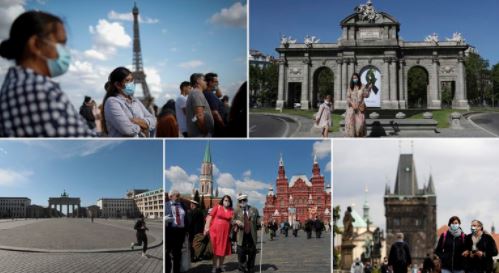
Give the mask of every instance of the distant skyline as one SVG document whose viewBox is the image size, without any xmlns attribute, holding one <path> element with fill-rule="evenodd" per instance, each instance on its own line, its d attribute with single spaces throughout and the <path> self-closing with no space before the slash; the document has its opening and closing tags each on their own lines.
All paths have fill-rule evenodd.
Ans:
<svg viewBox="0 0 499 273">
<path fill-rule="evenodd" d="M 215 72 L 219 74 L 221 90 L 232 99 L 242 82 L 246 80 L 246 58 L 247 54 L 246 23 L 246 0 L 220 0 L 216 1 L 186 0 L 150 1 L 138 0 L 140 37 L 143 60 L 147 83 L 156 103 L 160 107 L 169 99 L 175 99 L 179 93 L 179 86 L 182 81 L 188 81 L 191 74 L 197 72 Z M 24 11 L 34 9 L 48 12 L 61 17 L 65 23 L 66 31 L 68 35 L 68 46 L 72 54 L 72 61 L 68 73 L 54 79 L 68 95 L 72 103 L 77 107 L 81 105 L 85 95 L 90 95 L 100 104 L 105 93 L 104 85 L 113 69 L 119 66 L 125 66 L 132 69 L 133 42 L 133 18 L 131 12 L 135 1 L 112 0 L 102 1 L 95 0 L 81 1 L 47 0 L 10 0 L 0 2 L 0 41 L 8 37 L 11 23 Z M 10 64 L 5 59 L 0 59 L 0 82 L 3 82 L 4 76 Z M 138 87 L 136 96 L 142 96 L 142 89 Z"/>
<path fill-rule="evenodd" d="M 333 206 L 340 205 L 342 218 L 347 206 L 352 206 L 361 217 L 363 213 L 363 204 L 367 199 L 370 209 L 370 218 L 373 223 L 386 231 L 386 223 L 384 201 L 385 186 L 388 185 L 393 193 L 398 163 L 400 153 L 413 153 L 418 184 L 420 189 L 427 185 L 431 173 L 436 192 L 437 204 L 437 228 L 447 224 L 449 218 L 454 215 L 460 216 L 463 230 L 470 233 L 470 224 L 473 219 L 478 219 L 482 221 L 486 230 L 490 231 L 492 225 L 499 225 L 499 218 L 496 213 L 499 209 L 499 199 L 495 190 L 499 181 L 499 170 L 496 165 L 499 160 L 499 147 L 495 139 L 417 139 L 413 141 L 413 149 L 410 140 L 378 139 L 380 140 L 335 140 L 333 144 L 333 167 L 334 171 L 333 184 Z M 367 185 L 368 193 L 363 192 Z"/>
<path fill-rule="evenodd" d="M 460 32 L 469 44 L 475 47 L 480 55 L 493 65 L 499 62 L 499 53 L 496 46 L 499 42 L 496 27 L 499 23 L 499 17 L 496 12 L 499 8 L 499 1 L 494 0 L 470 1 L 443 0 L 435 1 L 430 0 L 410 1 L 388 0 L 372 0 L 373 4 L 377 11 L 387 12 L 400 22 L 400 37 L 406 41 L 423 41 L 425 37 L 433 33 L 437 33 L 441 41 L 451 37 L 454 32 Z M 302 44 L 306 35 L 315 35 L 322 42 L 335 43 L 341 34 L 340 21 L 354 12 L 354 7 L 367 2 L 367 0 L 356 0 L 342 1 L 320 0 L 309 1 L 295 0 L 252 0 L 250 4 L 250 48 L 261 51 L 268 55 L 278 56 L 275 50 L 279 45 L 281 34 L 290 36 Z"/>
<path fill-rule="evenodd" d="M 324 175 L 326 185 L 331 184 L 331 142 L 315 140 L 255 140 L 249 141 L 227 140 L 214 140 L 209 142 L 211 148 L 212 160 L 214 164 L 214 190 L 218 186 L 220 190 L 220 195 L 229 194 L 234 198 L 241 192 L 249 195 L 249 203 L 260 209 L 262 209 L 270 185 L 275 189 L 279 161 L 281 152 L 288 180 L 295 175 L 305 175 L 311 178 L 314 154 L 317 153 L 318 160 L 322 175 Z M 193 186 L 199 189 L 199 175 L 206 145 L 209 141 L 197 140 L 166 140 L 165 145 L 165 175 L 166 181 L 165 190 L 170 191 L 173 187 L 183 193 L 192 193 Z"/>
<path fill-rule="evenodd" d="M 80 197 L 82 206 L 95 205 L 99 198 L 124 198 L 128 189 L 145 189 L 154 190 L 162 187 L 162 167 L 163 163 L 162 154 L 163 145 L 161 140 L 142 141 L 92 140 L 0 140 L 0 197 L 27 197 L 31 199 L 31 203 L 47 207 L 49 197 L 59 197 L 65 191 L 72 197 Z"/>
</svg>

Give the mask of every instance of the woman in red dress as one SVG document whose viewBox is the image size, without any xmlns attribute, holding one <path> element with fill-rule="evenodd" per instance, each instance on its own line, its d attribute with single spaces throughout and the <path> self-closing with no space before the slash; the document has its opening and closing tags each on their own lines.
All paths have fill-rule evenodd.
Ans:
<svg viewBox="0 0 499 273">
<path fill-rule="evenodd" d="M 225 256 L 231 255 L 231 247 L 229 235 L 230 231 L 231 223 L 234 213 L 232 207 L 232 201 L 230 196 L 226 195 L 220 201 L 219 205 L 215 206 L 207 218 L 204 233 L 205 235 L 209 233 L 213 252 L 213 268 L 212 273 L 222 272 L 221 268 L 223 264 Z"/>
</svg>

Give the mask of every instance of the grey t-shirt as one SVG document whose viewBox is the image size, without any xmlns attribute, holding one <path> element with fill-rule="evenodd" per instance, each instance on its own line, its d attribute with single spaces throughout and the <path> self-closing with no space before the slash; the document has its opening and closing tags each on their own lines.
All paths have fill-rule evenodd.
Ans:
<svg viewBox="0 0 499 273">
<path fill-rule="evenodd" d="M 214 132 L 214 121 L 213 117 L 211 113 L 210 107 L 202 92 L 198 89 L 193 89 L 190 93 L 187 99 L 186 106 L 186 118 L 188 133 L 188 137 L 211 137 Z M 203 135 L 203 134 L 197 125 L 197 122 L 193 122 L 193 118 L 195 117 L 196 107 L 204 107 L 205 126 L 207 127 L 208 135 Z"/>
</svg>

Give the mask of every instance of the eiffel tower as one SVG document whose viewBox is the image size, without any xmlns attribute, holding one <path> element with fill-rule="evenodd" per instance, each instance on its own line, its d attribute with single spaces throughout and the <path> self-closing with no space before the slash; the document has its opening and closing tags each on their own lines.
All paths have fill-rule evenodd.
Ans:
<svg viewBox="0 0 499 273">
<path fill-rule="evenodd" d="M 154 99 L 151 95 L 146 81 L 146 76 L 143 69 L 143 64 L 140 44 L 138 16 L 139 12 L 138 8 L 135 1 L 134 6 L 132 11 L 134 19 L 133 28 L 134 32 L 133 51 L 133 63 L 134 69 L 133 74 L 134 82 L 137 86 L 139 83 L 142 87 L 143 93 L 143 98 L 139 98 L 147 109 L 152 112 L 152 106 Z"/>
</svg>

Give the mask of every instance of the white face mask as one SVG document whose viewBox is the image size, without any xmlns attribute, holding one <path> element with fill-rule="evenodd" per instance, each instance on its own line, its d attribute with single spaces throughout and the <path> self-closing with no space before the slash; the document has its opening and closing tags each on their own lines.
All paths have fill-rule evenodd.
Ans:
<svg viewBox="0 0 499 273">
<path fill-rule="evenodd" d="M 247 205 L 247 201 L 244 201 L 240 203 L 240 207 L 243 208 L 245 208 Z"/>
<path fill-rule="evenodd" d="M 228 200 L 227 200 L 223 201 L 224 208 L 225 207 L 229 207 L 230 203 Z"/>
</svg>

